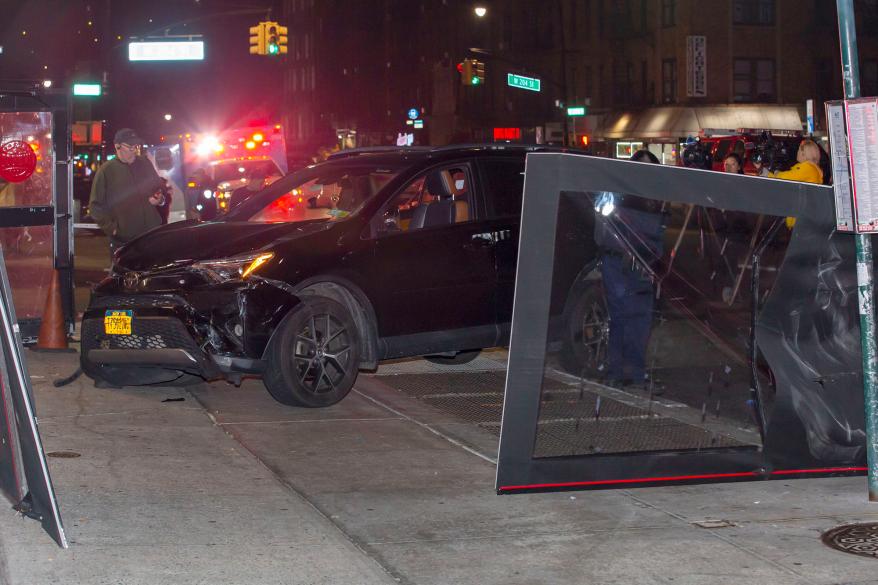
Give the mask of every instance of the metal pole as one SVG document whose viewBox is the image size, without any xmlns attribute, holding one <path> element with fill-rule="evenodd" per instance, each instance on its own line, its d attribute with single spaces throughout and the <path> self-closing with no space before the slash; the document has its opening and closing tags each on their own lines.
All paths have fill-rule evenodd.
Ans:
<svg viewBox="0 0 878 585">
<path fill-rule="evenodd" d="M 878 419 L 878 356 L 875 338 L 875 327 L 872 260 L 873 256 L 870 234 L 856 234 L 855 236 L 863 370 L 869 501 L 878 503 Z M 860 97 L 860 85 L 854 9 L 853 0 L 837 0 L 842 67 L 845 98 L 851 99 Z"/>
</svg>

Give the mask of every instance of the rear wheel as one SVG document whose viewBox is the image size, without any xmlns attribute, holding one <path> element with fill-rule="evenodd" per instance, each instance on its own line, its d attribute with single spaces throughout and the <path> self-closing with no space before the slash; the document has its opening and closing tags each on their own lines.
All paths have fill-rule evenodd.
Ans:
<svg viewBox="0 0 878 585">
<path fill-rule="evenodd" d="M 274 334 L 268 349 L 266 372 L 263 381 L 270 394 L 279 402 L 289 405 L 309 407 L 325 407 L 337 403 L 349 393 L 357 377 L 360 357 L 360 345 L 358 332 L 349 311 L 341 304 L 329 298 L 316 296 L 305 298 L 284 320 Z"/>
<path fill-rule="evenodd" d="M 599 379 L 605 375 L 607 360 L 607 348 L 609 336 L 609 316 L 602 286 L 596 281 L 582 292 L 570 312 L 570 317 L 565 327 L 561 360 L 563 368 L 569 373 L 586 378 Z"/>
<path fill-rule="evenodd" d="M 446 355 L 430 355 L 424 356 L 424 359 L 432 363 L 442 365 L 460 365 L 469 363 L 478 357 L 481 352 L 480 348 L 479 350 L 470 350 L 458 352 L 454 355 L 444 356 Z"/>
</svg>

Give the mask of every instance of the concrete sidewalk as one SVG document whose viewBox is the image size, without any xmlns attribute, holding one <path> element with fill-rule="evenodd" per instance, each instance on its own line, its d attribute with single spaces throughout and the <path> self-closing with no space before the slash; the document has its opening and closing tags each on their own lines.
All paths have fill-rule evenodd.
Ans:
<svg viewBox="0 0 878 585">
<path fill-rule="evenodd" d="M 847 522 L 878 521 L 878 509 L 867 504 L 864 478 L 821 479 L 602 491 L 496 496 L 494 490 L 496 437 L 383 385 L 376 377 L 363 376 L 355 391 L 338 406 L 320 410 L 295 409 L 276 404 L 255 380 L 238 388 L 220 383 L 191 389 L 97 389 L 85 378 L 59 390 L 49 383 L 75 369 L 77 356 L 28 353 L 45 451 L 80 453 L 74 458 L 48 458 L 71 548 L 59 550 L 36 522 L 19 518 L 10 510 L 0 514 L 4 583 L 139 583 L 502 584 L 845 584 L 878 583 L 877 561 L 830 550 L 819 541 L 820 532 Z M 717 529 L 700 527 L 703 520 L 724 520 Z"/>
</svg>

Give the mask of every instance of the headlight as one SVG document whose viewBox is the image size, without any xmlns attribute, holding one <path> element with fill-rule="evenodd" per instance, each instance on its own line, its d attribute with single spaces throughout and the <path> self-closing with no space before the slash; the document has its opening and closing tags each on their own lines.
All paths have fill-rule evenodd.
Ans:
<svg viewBox="0 0 878 585">
<path fill-rule="evenodd" d="M 217 282 L 226 282 L 236 280 L 244 280 L 263 264 L 273 258 L 274 254 L 270 253 L 262 253 L 237 256 L 225 259 L 207 260 L 194 263 L 192 267 L 197 270 L 200 270 L 208 274 L 210 278 Z"/>
</svg>

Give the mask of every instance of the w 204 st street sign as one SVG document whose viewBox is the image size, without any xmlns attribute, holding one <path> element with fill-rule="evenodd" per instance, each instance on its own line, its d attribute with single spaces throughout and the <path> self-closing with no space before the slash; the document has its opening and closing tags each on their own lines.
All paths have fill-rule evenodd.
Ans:
<svg viewBox="0 0 878 585">
<path fill-rule="evenodd" d="M 536 92 L 541 92 L 541 80 L 537 78 L 532 78 L 511 73 L 507 73 L 507 85 L 509 86 Z"/>
</svg>

